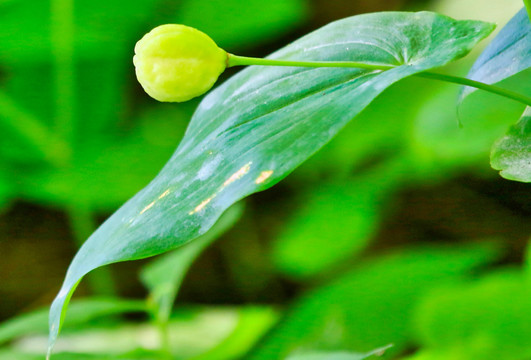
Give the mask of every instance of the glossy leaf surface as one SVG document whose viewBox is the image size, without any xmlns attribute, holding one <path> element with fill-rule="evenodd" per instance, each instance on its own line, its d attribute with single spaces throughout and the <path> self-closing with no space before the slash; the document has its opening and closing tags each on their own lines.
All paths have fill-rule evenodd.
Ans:
<svg viewBox="0 0 531 360">
<path fill-rule="evenodd" d="M 491 164 L 493 168 L 500 171 L 500 175 L 505 178 L 525 182 L 531 182 L 531 107 L 528 106 L 522 117 L 515 125 L 511 127 L 507 134 L 496 142 L 492 148 L 491 157 Z"/>
<path fill-rule="evenodd" d="M 170 250 L 191 240 L 206 232 L 229 205 L 250 194 L 271 187 L 318 150 L 386 88 L 402 78 L 443 65 L 467 54 L 471 48 L 492 31 L 492 24 L 475 21 L 458 21 L 428 12 L 414 13 L 395 12 L 361 15 L 332 23 L 304 37 L 275 53 L 271 57 L 292 60 L 344 60 L 388 64 L 398 66 L 385 72 L 356 69 L 251 67 L 238 74 L 204 98 L 193 117 L 182 142 L 168 163 L 154 180 L 121 208 L 92 235 L 78 252 L 67 273 L 64 284 L 51 308 L 50 327 L 50 345 L 56 340 L 65 305 L 79 281 L 91 270 L 110 263 L 143 258 Z"/>
<path fill-rule="evenodd" d="M 478 81 L 490 84 L 496 83 L 501 81 L 531 67 L 531 24 L 525 8 L 522 8 L 499 33 L 491 43 L 486 48 L 477 60 L 468 74 L 468 78 Z M 478 89 L 467 87 L 462 90 L 460 97 L 461 102 L 468 95 Z"/>
</svg>

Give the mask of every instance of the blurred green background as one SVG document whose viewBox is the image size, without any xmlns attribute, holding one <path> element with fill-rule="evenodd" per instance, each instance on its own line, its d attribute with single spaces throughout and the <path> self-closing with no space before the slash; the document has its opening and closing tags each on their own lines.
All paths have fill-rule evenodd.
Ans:
<svg viewBox="0 0 531 360">
<path fill-rule="evenodd" d="M 176 358 L 231 359 L 246 355 L 252 359 L 275 359 L 303 349 L 365 351 L 394 342 L 386 357 L 429 359 L 531 359 L 531 301 L 525 252 L 531 231 L 531 189 L 525 184 L 503 180 L 489 165 L 489 148 L 522 113 L 522 106 L 482 93 L 458 115 L 455 109 L 457 86 L 410 78 L 390 88 L 321 151 L 274 188 L 246 199 L 242 218 L 201 255 L 192 266 L 180 290 L 174 320 Z M 361 13 L 392 10 L 433 10 L 460 19 L 476 19 L 505 24 L 523 4 L 516 0 L 331 0 L 132 0 L 126 3 L 115 0 L 0 0 L 0 317 L 2 321 L 49 304 L 58 290 L 75 250 L 102 221 L 155 176 L 176 147 L 199 100 L 181 104 L 161 104 L 149 98 L 135 80 L 132 59 L 133 44 L 147 31 L 164 22 L 182 23 L 203 30 L 228 52 L 249 56 L 263 56 L 330 21 Z M 154 340 L 141 341 L 129 334 L 138 334 L 142 316 L 133 316 L 119 330 L 95 330 L 88 335 L 66 334 L 63 351 L 119 354 L 139 348 L 150 349 Z M 143 298 L 147 293 L 137 275 L 148 260 L 113 265 L 97 271 L 82 283 L 75 297 L 98 295 Z M 11 342 L 11 348 L 39 354 L 45 341 L 43 335 L 34 335 Z M 454 74 L 465 75 L 478 51 L 446 70 Z M 238 70 L 231 69 L 221 76 L 220 83 Z M 30 333 L 45 334 L 37 325 Z M 15 356 L 6 349 L 5 359 Z"/>
</svg>

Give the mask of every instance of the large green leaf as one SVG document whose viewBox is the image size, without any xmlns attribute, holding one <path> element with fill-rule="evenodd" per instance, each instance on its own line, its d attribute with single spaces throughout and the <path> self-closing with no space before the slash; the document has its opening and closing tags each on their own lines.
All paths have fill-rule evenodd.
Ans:
<svg viewBox="0 0 531 360">
<path fill-rule="evenodd" d="M 426 291 L 444 282 L 454 282 L 473 268 L 493 260 L 495 252 L 488 244 L 439 246 L 402 249 L 364 263 L 330 283 L 311 292 L 296 302 L 277 326 L 264 339 L 249 357 L 250 360 L 264 360 L 281 357 L 298 350 L 320 350 L 341 349 L 353 351 L 366 351 L 387 343 L 395 345 L 388 352 L 399 353 L 412 343 L 410 318 L 416 303 Z"/>
<path fill-rule="evenodd" d="M 307 186 L 311 182 L 330 177 L 331 173 L 334 178 L 349 178 L 399 156 L 403 156 L 404 150 L 410 143 L 410 128 L 420 106 L 425 103 L 426 97 L 444 83 L 438 82 L 428 82 L 421 78 L 411 77 L 389 87 L 380 95 L 353 121 L 347 124 L 337 136 L 318 152 L 296 170 L 290 177 L 290 182 L 297 181 L 297 186 Z M 406 97 L 408 101 L 404 101 Z"/>
<path fill-rule="evenodd" d="M 273 58 L 309 60 L 345 60 L 388 64 L 397 66 L 385 72 L 356 69 L 251 67 L 241 72 L 204 98 L 193 117 L 183 140 L 170 160 L 156 178 L 105 222 L 87 241 L 76 255 L 67 273 L 64 284 L 52 306 L 50 316 L 50 345 L 55 342 L 69 297 L 83 276 L 93 269 L 110 263 L 147 257 L 170 250 L 205 233 L 231 204 L 245 196 L 272 186 L 319 149 L 387 87 L 405 77 L 445 64 L 462 56 L 492 31 L 493 25 L 475 21 L 458 21 L 429 12 L 411 13 L 392 12 L 362 15 L 335 22 L 302 38 L 272 55 Z"/>
<path fill-rule="evenodd" d="M 521 119 L 509 131 L 505 136 L 500 139 L 493 145 L 491 155 L 491 164 L 493 168 L 500 171 L 500 175 L 507 179 L 525 182 L 531 182 L 531 107 L 527 107 Z"/>
</svg>

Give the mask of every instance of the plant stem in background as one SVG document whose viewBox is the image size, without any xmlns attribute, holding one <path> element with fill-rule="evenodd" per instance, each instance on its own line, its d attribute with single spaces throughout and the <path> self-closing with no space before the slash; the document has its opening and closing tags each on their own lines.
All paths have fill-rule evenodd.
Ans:
<svg viewBox="0 0 531 360">
<path fill-rule="evenodd" d="M 67 213 L 74 238 L 78 247 L 79 248 L 88 237 L 93 233 L 96 228 L 96 226 L 92 212 L 87 205 L 86 207 L 77 204 L 71 206 L 67 211 Z M 116 295 L 115 285 L 109 268 L 105 267 L 87 275 L 87 279 L 93 292 L 94 293 L 100 295 Z"/>
<path fill-rule="evenodd" d="M 168 322 L 167 320 L 165 321 L 156 321 L 157 327 L 159 332 L 160 344 L 160 349 L 162 358 L 166 360 L 170 360 L 172 359 L 170 343 L 168 327 Z"/>
<path fill-rule="evenodd" d="M 73 0 L 51 0 L 51 26 L 50 30 L 51 34 L 52 54 L 54 65 L 54 92 L 55 106 L 54 129 L 60 135 L 71 145 L 73 141 L 73 125 L 75 117 L 75 67 L 73 55 L 74 55 L 74 27 Z"/>
<path fill-rule="evenodd" d="M 370 70 L 383 71 L 397 67 L 392 65 L 374 64 L 344 61 L 342 62 L 335 62 L 329 61 L 325 62 L 311 61 L 294 61 L 267 59 L 240 56 L 229 54 L 228 67 L 246 65 L 282 66 L 303 67 L 312 67 L 357 68 Z M 415 76 L 438 80 L 464 85 L 476 88 L 512 99 L 525 105 L 531 106 L 531 97 L 495 86 L 465 78 L 426 71 L 413 75 Z"/>
<path fill-rule="evenodd" d="M 31 114 L 22 109 L 18 104 L 5 93 L 0 91 L 0 121 L 4 129 L 14 133 L 43 156 L 43 158 L 53 166 L 57 167 L 63 165 L 69 157 L 69 146 L 63 140 L 49 130 L 45 125 Z"/>
<path fill-rule="evenodd" d="M 74 0 L 51 0 L 51 31 L 52 54 L 54 61 L 54 86 L 55 112 L 54 131 L 61 136 L 72 149 L 74 142 L 74 125 L 76 117 L 75 74 L 74 49 Z M 67 210 L 74 238 L 79 248 L 86 239 L 87 239 L 96 228 L 92 213 L 89 208 L 76 205 Z M 87 276 L 93 292 L 99 295 L 112 295 L 116 294 L 114 283 L 109 269 L 103 268 Z"/>
</svg>

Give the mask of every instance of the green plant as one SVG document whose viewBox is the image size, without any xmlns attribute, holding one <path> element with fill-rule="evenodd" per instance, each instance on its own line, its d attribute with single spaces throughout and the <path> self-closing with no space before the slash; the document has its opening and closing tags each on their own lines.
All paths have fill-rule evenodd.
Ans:
<svg viewBox="0 0 531 360">
<path fill-rule="evenodd" d="M 491 43 L 474 65 L 468 79 L 431 71 L 465 55 L 493 30 L 492 24 L 476 21 L 458 21 L 432 13 L 379 13 L 352 17 L 333 23 L 302 38 L 265 59 L 229 55 L 229 65 L 273 65 L 251 67 L 236 75 L 205 97 L 200 104 L 178 149 L 156 178 L 105 222 L 81 248 L 70 266 L 63 287 L 53 304 L 50 315 L 50 350 L 57 338 L 69 299 L 82 278 L 92 270 L 114 262 L 144 258 L 172 250 L 190 242 L 142 272 L 142 280 L 151 293 L 146 311 L 152 316 L 161 334 L 161 352 L 155 354 L 135 354 L 140 358 L 152 356 L 171 357 L 172 352 L 168 335 L 171 308 L 186 269 L 203 248 L 216 238 L 217 232 L 229 227 L 240 216 L 237 208 L 227 209 L 247 195 L 267 189 L 280 181 L 322 147 L 388 87 L 409 76 L 447 81 L 482 89 L 531 106 L 529 79 L 531 28 L 526 12 L 523 8 Z M 498 328 L 471 344 L 456 346 L 455 339 L 440 341 L 429 334 L 432 328 L 447 326 L 437 315 L 445 301 L 468 309 L 474 304 L 453 299 L 422 297 L 438 281 L 455 281 L 479 266 L 493 261 L 499 254 L 499 248 L 488 244 L 474 247 L 412 249 L 377 260 L 369 260 L 331 284 L 302 299 L 265 340 L 250 350 L 239 349 L 229 340 L 220 346 L 211 358 L 233 358 L 248 350 L 250 359 L 291 358 L 362 358 L 354 354 L 291 354 L 294 349 L 354 350 L 376 348 L 391 342 L 395 344 L 387 354 L 400 354 L 411 342 L 406 321 L 417 313 L 421 345 L 427 348 L 414 356 L 420 359 L 437 359 L 440 354 L 457 358 L 498 358 L 506 354 L 515 359 L 529 348 L 500 342 L 500 352 L 486 352 L 483 345 Z M 378 201 L 401 182 L 423 177 L 428 170 L 406 160 L 426 144 L 414 142 L 408 152 L 387 160 L 380 168 L 372 169 L 355 183 L 339 181 L 315 196 L 315 205 L 323 198 L 340 199 L 346 204 L 360 204 L 360 221 L 368 230 L 348 235 L 360 243 L 368 237 L 378 217 L 363 207 L 374 209 Z M 529 182 L 531 169 L 529 162 L 529 106 L 523 117 L 493 148 L 492 163 L 506 178 Z M 333 247 L 317 262 L 301 265 L 289 257 L 295 250 L 281 250 L 286 241 L 279 241 L 277 256 L 283 270 L 294 276 L 305 277 L 324 271 L 340 257 L 344 246 Z M 268 310 L 249 315 L 255 331 L 246 342 L 240 339 L 241 343 L 253 343 L 276 319 L 277 314 Z M 462 120 L 468 119 L 465 106 L 482 95 L 464 87 L 460 96 L 463 109 Z M 511 91 L 490 84 L 516 76 L 522 79 Z M 486 282 L 485 288 L 515 289 L 527 283 Z M 470 292 L 455 290 L 465 298 L 481 298 L 487 291 L 479 287 Z M 385 304 L 386 311 L 375 315 L 370 305 L 376 302 Z M 367 316 L 356 332 L 349 325 Z M 329 336 L 331 324 L 339 329 L 340 336 Z M 128 306 L 116 306 L 116 312 L 136 310 Z M 289 236 L 298 248 L 305 241 Z M 404 277 L 409 281 L 393 288 Z M 311 209 L 300 216 L 313 216 Z M 377 334 L 371 334 L 375 326 L 380 327 Z M 397 293 L 388 298 L 389 289 Z M 409 299 L 424 303 L 420 307 Z M 525 327 L 519 334 L 528 334 Z M 507 67 L 509 57 L 513 66 Z M 523 111 L 518 103 L 516 111 Z"/>
</svg>

